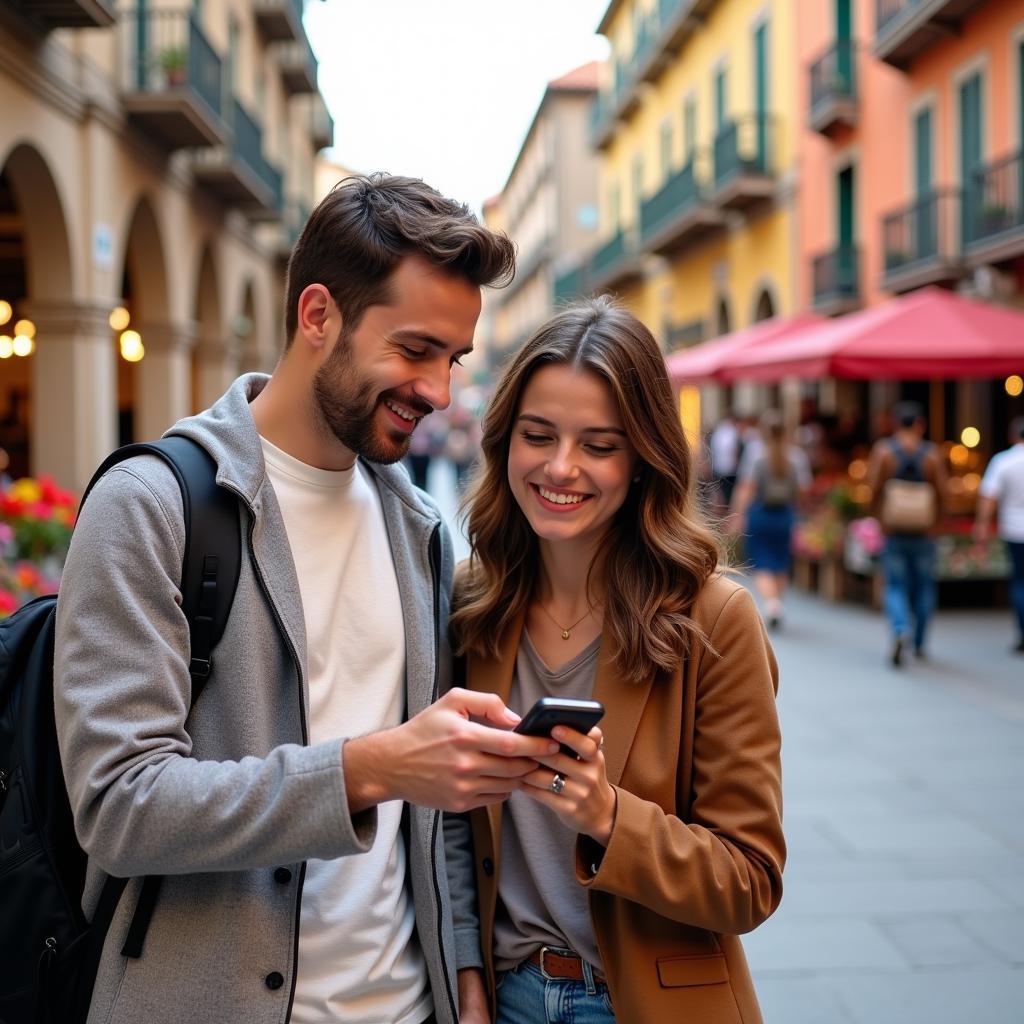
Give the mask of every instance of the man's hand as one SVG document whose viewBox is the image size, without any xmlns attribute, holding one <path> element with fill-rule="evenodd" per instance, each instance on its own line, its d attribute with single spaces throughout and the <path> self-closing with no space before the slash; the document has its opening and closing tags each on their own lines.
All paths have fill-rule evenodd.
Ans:
<svg viewBox="0 0 1024 1024">
<path fill-rule="evenodd" d="M 483 972 L 477 968 L 469 968 L 458 971 L 459 1019 L 459 1024 L 490 1024 L 490 1015 L 484 981 Z"/>
<path fill-rule="evenodd" d="M 343 760 L 351 815 L 376 804 L 398 799 L 423 806 L 458 812 L 502 801 L 521 786 L 521 778 L 537 768 L 536 759 L 556 753 L 559 746 L 549 738 L 522 736 L 508 731 L 520 718 L 506 707 L 498 696 L 455 688 L 430 707 L 398 727 L 347 741 L 343 748 Z M 474 717 L 493 724 L 480 724 L 470 720 Z"/>
</svg>

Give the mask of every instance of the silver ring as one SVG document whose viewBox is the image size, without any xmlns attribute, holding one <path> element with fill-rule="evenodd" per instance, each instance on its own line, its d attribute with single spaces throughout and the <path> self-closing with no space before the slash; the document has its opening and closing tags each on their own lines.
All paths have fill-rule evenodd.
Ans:
<svg viewBox="0 0 1024 1024">
<path fill-rule="evenodd" d="M 565 786 L 565 780 L 561 775 L 556 773 L 553 778 L 550 784 L 550 790 L 557 795 L 557 794 L 561 794 Z"/>
</svg>

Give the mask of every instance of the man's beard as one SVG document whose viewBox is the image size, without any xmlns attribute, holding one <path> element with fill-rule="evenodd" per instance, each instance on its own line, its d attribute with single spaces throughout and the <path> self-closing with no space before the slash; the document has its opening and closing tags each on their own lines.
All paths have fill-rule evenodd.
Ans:
<svg viewBox="0 0 1024 1024">
<path fill-rule="evenodd" d="M 374 394 L 372 382 L 354 368 L 351 347 L 351 333 L 343 330 L 331 354 L 314 376 L 313 393 L 316 410 L 326 429 L 347 448 L 360 457 L 377 464 L 392 464 L 405 456 L 410 446 L 411 434 L 378 425 L 377 408 L 391 392 Z M 422 402 L 399 399 L 404 405 L 412 405 L 416 412 L 428 413 Z"/>
</svg>

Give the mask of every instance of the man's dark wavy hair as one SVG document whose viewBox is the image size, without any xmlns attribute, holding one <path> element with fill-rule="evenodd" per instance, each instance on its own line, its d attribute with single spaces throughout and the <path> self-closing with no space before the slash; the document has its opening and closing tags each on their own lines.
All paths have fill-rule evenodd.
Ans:
<svg viewBox="0 0 1024 1024">
<path fill-rule="evenodd" d="M 367 176 L 352 176 L 341 180 L 313 211 L 294 247 L 288 263 L 286 297 L 286 349 L 298 327 L 298 299 L 305 287 L 316 282 L 326 287 L 342 313 L 346 332 L 354 330 L 368 307 L 389 302 L 389 279 L 402 258 L 415 253 L 438 267 L 477 286 L 507 284 L 515 269 L 515 248 L 510 239 L 481 225 L 467 206 L 446 198 L 419 179 L 377 172 Z"/>
</svg>

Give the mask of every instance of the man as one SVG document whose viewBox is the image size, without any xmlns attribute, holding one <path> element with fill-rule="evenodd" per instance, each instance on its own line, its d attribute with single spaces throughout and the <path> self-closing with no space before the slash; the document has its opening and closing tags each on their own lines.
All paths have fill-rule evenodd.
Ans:
<svg viewBox="0 0 1024 1024">
<path fill-rule="evenodd" d="M 468 211 L 414 179 L 375 175 L 344 180 L 314 211 L 291 256 L 287 279 L 285 352 L 272 376 L 242 376 L 210 410 L 177 423 L 169 432 L 196 439 L 215 459 L 219 482 L 239 497 L 243 531 L 242 573 L 211 677 L 190 712 L 189 634 L 178 591 L 185 538 L 181 496 L 172 474 L 152 456 L 127 461 L 103 477 L 84 507 L 69 556 L 58 605 L 55 674 L 58 735 L 77 832 L 90 860 L 83 904 L 91 916 L 106 873 L 132 878 L 110 927 L 93 994 L 89 1024 L 222 1024 L 456 1022 L 458 1010 L 439 808 L 459 810 L 503 800 L 550 742 L 508 733 L 516 717 L 494 697 L 448 689 L 450 654 L 445 638 L 453 555 L 437 509 L 395 464 L 423 417 L 448 405 L 451 366 L 471 350 L 482 285 L 507 278 L 514 263 L 510 241 L 479 226 Z M 143 874 L 165 875 L 140 959 L 120 956 Z"/>
<path fill-rule="evenodd" d="M 1017 618 L 1018 641 L 1012 650 L 1016 653 L 1024 653 L 1024 416 L 1016 418 L 1011 422 L 1009 436 L 1011 448 L 994 456 L 989 464 L 980 486 L 974 535 L 981 541 L 987 538 L 995 511 L 998 506 L 998 533 L 1007 546 L 1011 561 L 1010 597 Z"/>
<path fill-rule="evenodd" d="M 915 655 L 924 657 L 928 624 L 937 602 L 937 587 L 935 578 L 936 548 L 932 534 L 937 524 L 946 492 L 947 471 L 941 454 L 935 445 L 925 440 L 925 422 L 922 408 L 914 402 L 901 402 L 893 410 L 895 430 L 892 436 L 876 443 L 869 458 L 868 481 L 873 491 L 873 510 L 880 520 L 886 536 L 882 559 L 884 582 L 884 604 L 891 630 L 890 662 L 895 667 L 902 666 L 905 647 L 912 639 Z"/>
</svg>

